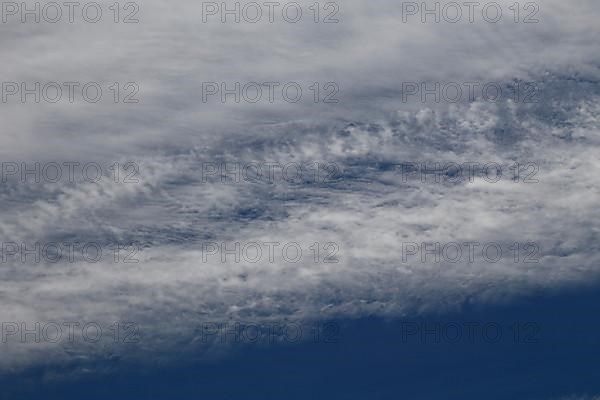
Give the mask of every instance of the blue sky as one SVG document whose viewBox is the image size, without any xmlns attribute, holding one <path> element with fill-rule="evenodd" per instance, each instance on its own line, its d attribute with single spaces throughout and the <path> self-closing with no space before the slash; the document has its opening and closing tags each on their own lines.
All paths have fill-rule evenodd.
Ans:
<svg viewBox="0 0 600 400">
<path fill-rule="evenodd" d="M 310 341 L 285 345 L 242 344 L 221 359 L 208 361 L 188 355 L 188 359 L 167 367 L 152 363 L 122 365 L 117 362 L 97 364 L 102 373 L 63 380 L 48 380 L 47 370 L 39 369 L 17 376 L 6 377 L 3 382 L 5 398 L 38 398 L 42 396 L 53 399 L 88 398 L 194 398 L 199 396 L 220 399 L 254 397 L 267 398 L 341 398 L 360 399 L 366 396 L 383 399 L 398 396 L 414 399 L 447 398 L 476 399 L 483 397 L 493 399 L 517 398 L 538 399 L 593 399 L 592 394 L 598 392 L 597 350 L 599 345 L 597 320 L 589 317 L 598 312 L 597 291 L 589 286 L 576 290 L 568 290 L 547 295 L 531 294 L 516 304 L 497 306 L 470 306 L 460 312 L 384 320 L 376 317 L 348 320 L 328 321 L 339 326 L 338 334 L 329 342 Z M 464 326 L 468 324 L 495 325 L 502 328 L 503 335 L 498 339 L 484 337 L 477 329 L 471 339 L 466 334 L 458 341 L 449 340 L 449 333 L 435 332 L 434 326 Z M 526 328 L 522 340 L 514 340 L 514 323 Z M 409 327 L 429 327 L 428 333 L 418 330 L 407 331 Z"/>
<path fill-rule="evenodd" d="M 227 3 L 228 10 L 241 9 L 239 22 L 219 4 L 184 0 L 168 4 L 152 0 L 141 3 L 97 3 L 103 14 L 74 14 L 51 23 L 48 5 L 40 7 L 40 19 L 7 2 L 3 7 L 0 47 L 7 62 L 1 63 L 0 208 L 0 378 L 3 398 L 72 398 L 81 397 L 192 398 L 204 393 L 211 398 L 434 398 L 593 399 L 599 395 L 597 301 L 599 251 L 600 149 L 599 5 L 594 0 L 558 1 L 485 3 L 449 22 L 452 3 L 426 1 L 427 10 L 439 10 L 439 20 L 421 9 L 425 4 L 353 0 L 323 3 L 299 2 L 280 8 L 302 10 L 296 20 L 278 8 L 270 18 L 248 21 L 253 2 Z M 247 326 L 242 339 L 232 331 Z"/>
</svg>

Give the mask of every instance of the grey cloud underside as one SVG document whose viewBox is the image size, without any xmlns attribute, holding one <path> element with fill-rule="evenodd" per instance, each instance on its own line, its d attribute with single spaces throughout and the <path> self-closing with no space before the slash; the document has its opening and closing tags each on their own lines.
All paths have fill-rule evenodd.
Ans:
<svg viewBox="0 0 600 400">
<path fill-rule="evenodd" d="M 598 82 L 562 76 L 547 77 L 543 89 L 562 92 L 565 103 L 546 100 L 533 104 L 473 102 L 452 106 L 445 110 L 422 109 L 415 112 L 398 112 L 386 120 L 347 123 L 341 126 L 306 126 L 300 123 L 273 126 L 259 138 L 224 142 L 225 145 L 136 158 L 140 166 L 140 184 L 115 183 L 109 180 L 71 185 L 3 191 L 9 207 L 1 216 L 2 237 L 17 241 L 91 241 L 106 244 L 141 244 L 140 264 L 88 263 L 36 265 L 3 265 L 2 276 L 3 320 L 46 321 L 52 320 L 137 321 L 147 334 L 139 348 L 158 356 L 175 344 L 199 348 L 197 327 L 208 321 L 280 321 L 286 319 L 310 321 L 339 316 L 387 315 L 400 316 L 424 310 L 458 308 L 471 302 L 497 301 L 597 278 L 598 267 L 598 225 L 599 175 L 598 148 L 600 141 Z M 466 242 L 471 241 L 509 243 L 539 242 L 543 252 L 539 264 L 514 264 L 508 255 L 496 264 L 479 261 L 467 263 L 402 262 L 401 242 Z M 241 263 L 202 262 L 201 244 L 207 241 L 299 242 L 305 250 L 314 242 L 339 244 L 338 264 L 277 262 Z M 537 185 L 503 181 L 491 184 L 480 178 L 450 183 L 421 182 L 416 175 L 405 181 L 394 164 L 416 162 L 494 162 L 507 167 L 523 161 L 538 163 Z M 334 162 L 344 171 L 331 181 L 271 182 L 241 182 L 203 181 L 200 172 L 203 162 L 299 163 Z M 39 363 L 49 350 L 59 361 L 75 355 L 104 357 L 101 346 L 24 344 L 6 349 L 3 368 Z M 15 196 L 33 197 L 31 202 L 17 203 Z"/>
<path fill-rule="evenodd" d="M 8 134 L 2 137 L 2 155 L 9 159 L 135 161 L 140 167 L 139 184 L 77 182 L 39 185 L 8 181 L 1 189 L 0 233 L 3 242 L 93 241 L 107 245 L 135 243 L 143 247 L 138 264 L 96 263 L 4 264 L 0 270 L 1 321 L 100 321 L 106 326 L 117 320 L 138 322 L 145 337 L 135 349 L 79 343 L 30 343 L 1 348 L 0 369 L 123 357 L 167 357 L 172 348 L 202 349 L 196 328 L 206 321 L 318 321 L 329 317 L 394 316 L 459 307 L 472 302 L 502 301 L 530 293 L 596 280 L 598 271 L 600 176 L 600 81 L 593 3 L 582 1 L 571 22 L 549 27 L 540 23 L 528 32 L 523 26 L 466 26 L 454 31 L 452 27 L 409 25 L 393 36 L 399 21 L 385 15 L 389 10 L 349 2 L 347 20 L 330 40 L 311 53 L 306 42 L 336 29 L 280 26 L 267 44 L 289 44 L 290 48 L 270 56 L 267 51 L 245 53 L 268 27 L 230 28 L 249 35 L 225 55 L 232 33 L 219 25 L 207 27 L 180 10 L 149 2 L 147 17 L 161 28 L 142 34 L 131 27 L 114 28 L 124 41 L 115 43 L 100 35 L 102 27 L 82 28 L 71 44 L 88 49 L 65 62 L 67 27 L 39 27 L 12 56 L 25 51 L 33 60 L 0 66 L 1 73 L 23 79 L 139 81 L 144 104 L 117 108 L 106 105 L 37 106 L 19 109 L 14 104 L 0 110 Z M 274 104 L 261 106 L 199 105 L 198 82 L 225 80 L 338 80 L 343 94 L 339 106 Z M 538 83 L 538 103 L 467 101 L 450 105 L 401 103 L 400 81 L 451 80 L 513 82 L 513 77 Z M 539 264 L 514 264 L 508 256 L 495 264 L 481 262 L 449 264 L 402 262 L 401 242 L 539 242 L 543 253 Z M 202 262 L 201 245 L 205 241 L 299 242 L 305 250 L 314 242 L 339 244 L 338 263 L 245 263 Z M 493 162 L 508 167 L 519 161 L 539 164 L 537 185 L 503 181 L 493 184 L 480 179 L 441 184 L 402 179 L 396 163 Z M 202 163 L 242 163 L 335 163 L 343 172 L 328 180 L 223 183 L 202 180 Z M 55 35 L 58 42 L 55 53 L 36 53 L 42 33 Z M 560 20 L 561 2 L 549 1 L 542 9 L 549 20 Z M 358 17 L 362 11 L 378 22 L 365 28 Z M 308 57 L 304 66 L 297 65 L 295 51 Z M 20 28 L 3 25 L 2 29 L 16 36 Z M 82 64 L 90 67 L 85 75 L 75 73 Z M 468 54 L 462 49 L 469 38 L 473 43 Z M 30 65 L 46 64 L 43 74 Z M 181 31 L 174 32 L 167 24 L 179 24 Z M 439 51 L 451 48 L 443 61 Z M 201 41 L 191 43 L 188 34 Z"/>
</svg>

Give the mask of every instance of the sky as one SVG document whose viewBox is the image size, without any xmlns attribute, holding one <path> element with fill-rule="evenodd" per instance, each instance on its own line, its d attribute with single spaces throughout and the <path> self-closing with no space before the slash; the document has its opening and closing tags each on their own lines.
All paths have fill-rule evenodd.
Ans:
<svg viewBox="0 0 600 400">
<path fill-rule="evenodd" d="M 169 3 L 152 0 L 142 2 L 22 3 L 3 2 L 0 29 L 2 93 L 0 107 L 0 299 L 0 398 L 180 398 L 318 398 L 503 399 L 594 400 L 600 396 L 598 327 L 600 156 L 599 4 L 593 0 L 481 3 L 372 1 L 255 3 L 178 1 Z"/>
</svg>

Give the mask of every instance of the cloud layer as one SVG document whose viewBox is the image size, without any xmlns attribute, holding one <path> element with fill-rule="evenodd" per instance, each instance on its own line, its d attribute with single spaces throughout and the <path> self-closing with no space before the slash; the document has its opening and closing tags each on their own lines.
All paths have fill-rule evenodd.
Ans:
<svg viewBox="0 0 600 400">
<path fill-rule="evenodd" d="M 333 317 L 398 316 L 429 310 L 457 309 L 472 302 L 493 302 L 595 280 L 598 272 L 598 201 L 600 197 L 600 76 L 597 66 L 598 7 L 591 1 L 540 3 L 540 23 L 527 25 L 504 20 L 500 23 L 423 24 L 417 19 L 404 25 L 397 3 L 384 1 L 372 5 L 353 1 L 342 4 L 339 24 L 289 23 L 229 24 L 202 22 L 200 3 L 185 2 L 172 5 L 151 1 L 141 5 L 139 24 L 85 23 L 28 26 L 15 23 L 2 24 L 3 36 L 20 43 L 3 49 L 10 60 L 0 70 L 6 81 L 62 81 L 138 83 L 140 104 L 89 103 L 6 103 L 0 109 L 3 123 L 2 158 L 7 161 L 137 163 L 136 184 L 113 180 L 34 183 L 9 175 L 1 188 L 0 234 L 4 243 L 98 243 L 105 249 L 135 244 L 137 263 L 128 264 L 106 257 L 96 263 L 82 261 L 47 263 L 8 257 L 0 270 L 1 321 L 26 322 L 70 321 L 97 322 L 107 327 L 116 321 L 136 321 L 144 335 L 135 350 L 125 347 L 108 351 L 99 343 L 3 343 L 0 369 L 9 370 L 58 362 L 125 357 L 164 357 L 172 348 L 199 348 L 197 327 L 207 322 L 300 320 L 309 323 Z M 339 103 L 287 102 L 262 103 L 202 102 L 202 82 L 299 82 L 306 88 L 313 82 L 335 82 L 340 86 Z M 402 99 L 403 82 L 496 82 L 508 92 L 518 79 L 536 83 L 536 101 L 466 99 L 453 103 Z M 221 260 L 218 255 L 205 260 L 206 243 L 296 243 L 305 251 L 303 259 L 292 263 L 277 252 L 274 261 Z M 499 244 L 505 253 L 494 263 L 482 256 L 453 262 L 407 257 L 405 244 L 476 242 Z M 299 179 L 259 178 L 223 181 L 209 166 L 269 164 L 303 166 Z M 439 178 L 406 172 L 401 166 L 478 163 L 474 179 L 454 179 L 449 171 Z M 513 244 L 538 244 L 535 264 L 514 260 Z M 481 166 L 493 164 L 504 172 L 497 182 L 482 174 Z M 514 165 L 532 166 L 514 177 Z M 311 245 L 321 249 L 316 263 Z M 313 171 L 318 164 L 336 168 Z M 323 262 L 333 252 L 336 263 Z"/>
</svg>

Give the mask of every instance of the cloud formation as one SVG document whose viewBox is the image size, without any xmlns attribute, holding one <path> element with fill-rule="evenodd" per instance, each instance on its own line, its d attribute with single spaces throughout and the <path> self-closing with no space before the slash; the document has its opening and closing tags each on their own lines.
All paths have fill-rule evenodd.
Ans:
<svg viewBox="0 0 600 400">
<path fill-rule="evenodd" d="M 99 343 L 13 342 L 1 345 L 0 367 L 5 371 L 46 364 L 120 357 L 164 357 L 173 347 L 199 348 L 197 327 L 207 322 L 300 320 L 308 324 L 333 317 L 400 316 L 431 310 L 457 309 L 472 302 L 501 302 L 539 290 L 549 290 L 596 280 L 599 264 L 597 203 L 600 198 L 600 83 L 597 58 L 598 10 L 591 1 L 540 3 L 540 23 L 527 25 L 505 20 L 499 23 L 424 24 L 417 18 L 404 24 L 397 3 L 386 0 L 375 4 L 353 1 L 340 5 L 340 23 L 326 26 L 309 22 L 244 24 L 202 23 L 200 2 L 167 3 L 150 1 L 140 5 L 140 24 L 86 23 L 44 25 L 2 24 L 3 35 L 21 45 L 2 48 L 10 62 L 0 67 L 4 81 L 65 81 L 98 82 L 106 89 L 114 82 L 137 82 L 139 89 L 139 104 L 8 102 L 0 108 L 4 132 L 0 144 L 5 162 L 97 162 L 105 166 L 133 161 L 138 168 L 135 184 L 106 179 L 38 183 L 7 175 L 1 190 L 0 234 L 4 243 L 95 243 L 107 248 L 138 245 L 137 263 L 115 262 L 111 254 L 95 263 L 22 259 L 22 249 L 5 260 L 0 271 L 1 321 L 28 323 L 59 321 L 97 322 L 106 328 L 116 321 L 136 321 L 144 335 L 135 349 L 125 346 L 109 352 Z M 233 82 L 297 82 L 307 89 L 312 82 L 335 82 L 340 86 L 339 103 L 290 102 L 202 102 L 202 82 Z M 536 101 L 529 103 L 505 97 L 493 102 L 477 97 L 456 102 L 402 101 L 405 82 L 495 82 L 507 91 L 520 80 L 536 83 Z M 274 243 L 297 243 L 306 255 L 294 263 L 277 252 L 275 260 L 238 261 L 213 255 L 205 261 L 208 243 Z M 476 242 L 498 244 L 505 252 L 494 262 L 482 256 L 452 262 L 410 253 L 405 244 Z M 302 166 L 301 179 L 262 178 L 224 180 L 209 167 L 268 164 Z M 463 165 L 477 163 L 474 179 L 456 179 L 449 169 L 438 175 L 404 170 L 405 166 Z M 515 262 L 514 244 L 536 243 L 536 263 Z M 504 173 L 499 177 L 482 174 L 481 167 L 492 164 Z M 314 172 L 315 164 L 336 167 Z M 316 263 L 311 245 L 321 249 Z M 333 251 L 336 262 L 324 262 Z"/>
</svg>

